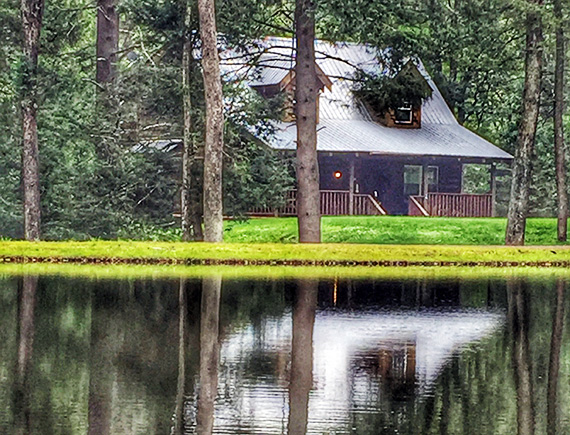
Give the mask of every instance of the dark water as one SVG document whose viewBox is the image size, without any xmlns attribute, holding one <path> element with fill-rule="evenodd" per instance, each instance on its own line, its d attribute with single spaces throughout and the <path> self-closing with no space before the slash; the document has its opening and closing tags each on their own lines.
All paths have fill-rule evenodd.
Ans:
<svg viewBox="0 0 570 435">
<path fill-rule="evenodd" d="M 570 433 L 570 342 L 568 337 L 566 284 L 559 279 L 451 280 L 328 280 L 238 281 L 212 277 L 201 280 L 92 280 L 25 276 L 0 279 L 0 433 L 93 434 L 239 433 L 246 434 L 314 433 L 331 434 L 525 434 Z"/>
</svg>

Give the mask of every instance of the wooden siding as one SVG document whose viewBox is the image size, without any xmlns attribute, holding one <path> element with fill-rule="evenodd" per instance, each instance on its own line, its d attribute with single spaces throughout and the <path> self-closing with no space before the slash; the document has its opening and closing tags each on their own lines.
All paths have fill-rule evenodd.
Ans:
<svg viewBox="0 0 570 435">
<path fill-rule="evenodd" d="M 349 190 L 349 181 L 350 165 L 354 163 L 355 173 L 356 193 L 370 195 L 378 200 L 389 215 L 403 215 L 408 214 L 408 196 L 404 192 L 404 165 L 437 166 L 439 173 L 439 180 L 437 192 L 461 193 L 462 163 L 456 158 L 412 158 L 362 155 L 357 157 L 353 154 L 336 154 L 330 155 L 322 153 L 319 157 L 320 173 L 320 187 L 324 190 Z M 341 171 L 343 175 L 340 179 L 334 178 L 334 171 Z"/>
</svg>

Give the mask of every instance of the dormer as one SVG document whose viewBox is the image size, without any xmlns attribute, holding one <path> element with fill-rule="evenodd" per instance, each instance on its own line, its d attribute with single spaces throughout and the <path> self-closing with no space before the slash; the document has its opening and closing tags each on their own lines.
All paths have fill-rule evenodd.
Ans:
<svg viewBox="0 0 570 435">
<path fill-rule="evenodd" d="M 261 80 L 250 87 L 257 91 L 265 98 L 272 98 L 280 94 L 284 94 L 284 108 L 282 121 L 287 122 L 291 122 L 295 121 L 295 113 L 294 108 L 296 81 L 294 69 L 271 71 L 276 69 L 268 67 L 262 71 Z M 317 123 L 319 120 L 318 116 L 319 112 L 319 97 L 321 92 L 326 88 L 332 90 L 332 82 L 328 76 L 324 73 L 320 67 L 316 64 L 316 70 L 319 89 L 317 96 Z"/>
<path fill-rule="evenodd" d="M 395 108 L 389 108 L 384 112 L 383 116 L 376 116 L 378 122 L 388 127 L 408 129 L 417 129 L 421 128 L 421 104 L 415 107 L 410 103 L 404 102 Z"/>
<path fill-rule="evenodd" d="M 360 88 L 356 92 L 363 102 L 374 120 L 387 127 L 406 129 L 421 129 L 422 113 L 422 102 L 431 96 L 432 90 L 427 81 L 413 62 L 409 61 L 402 67 L 398 73 L 392 76 L 384 75 L 377 77 L 365 77 Z"/>
</svg>

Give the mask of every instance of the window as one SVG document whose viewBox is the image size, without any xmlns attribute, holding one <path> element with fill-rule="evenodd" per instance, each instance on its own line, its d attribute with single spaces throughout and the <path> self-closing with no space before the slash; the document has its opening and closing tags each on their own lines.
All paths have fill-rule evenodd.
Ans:
<svg viewBox="0 0 570 435">
<path fill-rule="evenodd" d="M 404 195 L 421 195 L 422 173 L 422 166 L 418 165 L 404 165 Z"/>
<path fill-rule="evenodd" d="M 413 119 L 412 114 L 412 108 L 411 104 L 403 104 L 402 106 L 397 108 L 394 112 L 395 120 L 396 123 L 401 124 L 412 124 Z"/>
<path fill-rule="evenodd" d="M 428 166 L 427 169 L 427 176 L 428 192 L 437 192 L 438 190 L 439 176 L 439 168 L 436 166 Z"/>
</svg>

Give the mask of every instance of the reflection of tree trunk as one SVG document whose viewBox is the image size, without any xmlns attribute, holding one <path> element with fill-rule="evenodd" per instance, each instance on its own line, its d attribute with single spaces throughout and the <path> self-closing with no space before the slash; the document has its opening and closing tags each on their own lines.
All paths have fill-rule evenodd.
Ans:
<svg viewBox="0 0 570 435">
<path fill-rule="evenodd" d="M 451 374 L 447 371 L 445 371 L 442 377 L 442 397 L 440 427 L 440 434 L 447 434 L 449 433 L 451 406 L 452 399 L 451 394 L 452 385 L 453 379 Z"/>
<path fill-rule="evenodd" d="M 197 434 L 211 434 L 213 429 L 214 417 L 214 404 L 217 393 L 219 355 L 219 314 L 222 279 L 220 276 L 211 278 L 203 278 L 203 284 L 201 306 L 200 347 L 200 386 L 198 402 L 197 419 Z"/>
<path fill-rule="evenodd" d="M 34 319 L 35 303 L 38 281 L 38 277 L 25 275 L 23 281 L 19 309 L 19 337 L 16 373 L 16 384 L 14 402 L 14 409 L 16 433 L 31 433 L 31 428 L 30 403 L 31 387 L 29 381 L 30 370 L 32 361 L 33 343 L 35 330 Z"/>
<path fill-rule="evenodd" d="M 112 367 L 112 337 L 110 337 L 110 326 L 104 313 L 105 307 L 98 307 L 94 290 L 91 296 L 91 318 L 89 380 L 88 411 L 88 434 L 93 435 L 105 435 L 111 432 L 113 372 Z"/>
<path fill-rule="evenodd" d="M 533 398 L 532 371 L 530 359 L 530 355 L 528 329 L 529 325 L 528 306 L 528 296 L 524 290 L 521 281 L 516 279 L 508 281 L 507 285 L 509 304 L 509 310 L 511 317 L 511 331 L 513 339 L 513 363 L 516 389 L 517 393 L 517 409 L 518 435 L 527 435 L 534 434 L 534 417 Z"/>
<path fill-rule="evenodd" d="M 293 313 L 292 352 L 291 369 L 289 391 L 289 418 L 288 433 L 292 435 L 305 434 L 307 428 L 309 393 L 312 387 L 313 341 L 313 331 L 318 291 L 318 281 L 302 279 L 298 281 L 295 307 Z"/>
<path fill-rule="evenodd" d="M 178 371 L 177 392 L 175 410 L 175 421 L 174 434 L 180 434 L 184 433 L 183 407 L 184 403 L 185 379 L 185 347 L 186 341 L 185 337 L 186 319 L 186 296 L 185 292 L 186 286 L 186 280 L 181 277 L 179 287 L 179 326 Z"/>
<path fill-rule="evenodd" d="M 562 342 L 562 338 L 564 317 L 564 303 L 565 281 L 561 279 L 557 281 L 557 296 L 552 329 L 548 381 L 547 414 L 547 419 L 548 435 L 557 433 L 557 394 L 560 360 L 560 354 Z"/>
</svg>

